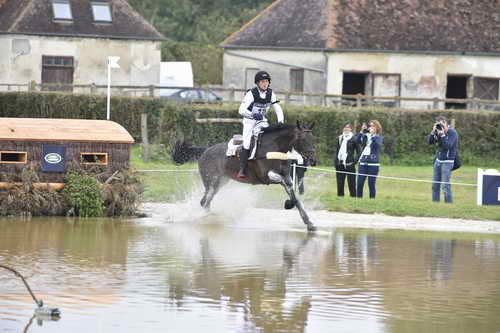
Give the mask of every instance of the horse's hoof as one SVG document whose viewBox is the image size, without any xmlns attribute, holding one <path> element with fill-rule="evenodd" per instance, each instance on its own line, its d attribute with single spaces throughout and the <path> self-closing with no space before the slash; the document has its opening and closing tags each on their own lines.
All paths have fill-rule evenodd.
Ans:
<svg viewBox="0 0 500 333">
<path fill-rule="evenodd" d="M 291 200 L 289 200 L 289 199 L 285 201 L 284 208 L 287 210 L 291 209 L 295 207 L 295 202 Z"/>
<path fill-rule="evenodd" d="M 317 227 L 311 224 L 310 223 L 307 227 L 308 232 L 313 232 L 317 230 Z"/>
</svg>

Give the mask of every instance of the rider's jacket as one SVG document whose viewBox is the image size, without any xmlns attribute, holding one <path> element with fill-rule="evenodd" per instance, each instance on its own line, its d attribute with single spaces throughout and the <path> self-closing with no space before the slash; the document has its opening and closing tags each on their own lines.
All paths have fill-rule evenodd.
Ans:
<svg viewBox="0 0 500 333">
<path fill-rule="evenodd" d="M 253 102 L 248 106 L 247 110 L 248 110 L 253 113 L 258 112 L 265 116 L 265 113 L 272 103 L 271 102 L 272 93 L 272 89 L 267 89 L 265 93 L 265 98 L 261 97 L 259 90 L 257 87 L 255 87 L 249 90 L 252 93 L 253 97 Z M 278 102 L 277 100 L 275 103 Z"/>
<path fill-rule="evenodd" d="M 239 109 L 239 113 L 245 118 L 249 120 L 253 120 L 253 113 L 262 113 L 265 122 L 266 118 L 266 114 L 271 105 L 272 105 L 276 113 L 277 118 L 278 122 L 283 122 L 284 120 L 283 112 L 280 106 L 275 94 L 270 88 L 265 91 L 260 91 L 256 86 L 252 89 L 248 90 Z"/>
</svg>

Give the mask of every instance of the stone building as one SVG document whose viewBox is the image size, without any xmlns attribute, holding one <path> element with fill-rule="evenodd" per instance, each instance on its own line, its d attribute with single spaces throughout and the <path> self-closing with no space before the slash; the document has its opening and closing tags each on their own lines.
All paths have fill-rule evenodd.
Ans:
<svg viewBox="0 0 500 333">
<path fill-rule="evenodd" d="M 107 84 L 107 56 L 119 56 L 121 69 L 113 69 L 112 85 L 157 85 L 159 81 L 161 54 L 161 41 L 165 39 L 156 29 L 143 18 L 124 0 L 0 0 L 0 83 L 11 83 L 26 84 L 32 81 L 47 84 L 61 83 L 66 84 L 93 84 L 102 85 Z M 53 87 L 59 91 L 65 88 Z"/>
<path fill-rule="evenodd" d="M 277 90 L 298 91 L 312 93 L 343 94 L 360 94 L 374 96 L 395 96 L 423 98 L 471 98 L 499 100 L 500 60 L 500 36 L 497 32 L 500 21 L 500 1 L 444 0 L 429 1 L 419 0 L 390 1 L 384 0 L 277 0 L 252 20 L 224 41 L 223 80 L 224 86 L 243 89 L 252 87 L 254 72 L 264 69 L 271 72 L 273 79 L 272 86 Z M 429 102 L 406 101 L 401 104 L 406 107 L 430 107 Z M 439 107 L 463 107 L 464 104 L 440 103 Z"/>
</svg>

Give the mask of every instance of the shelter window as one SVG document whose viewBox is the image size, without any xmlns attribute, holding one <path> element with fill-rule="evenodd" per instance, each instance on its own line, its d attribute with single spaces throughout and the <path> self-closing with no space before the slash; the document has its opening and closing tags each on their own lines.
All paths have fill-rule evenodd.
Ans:
<svg viewBox="0 0 500 333">
<path fill-rule="evenodd" d="M 91 4 L 93 16 L 95 22 L 112 22 L 111 9 L 109 3 L 105 2 L 92 2 Z"/>
<path fill-rule="evenodd" d="M 107 165 L 108 163 L 108 154 L 106 153 L 81 153 L 81 163 L 87 165 Z"/>
<path fill-rule="evenodd" d="M 26 164 L 27 162 L 27 152 L 7 151 L 0 151 L 0 163 L 4 164 Z"/>
<path fill-rule="evenodd" d="M 69 21 L 73 20 L 72 15 L 71 9 L 70 5 L 69 0 L 53 0 L 52 5 L 54 17 L 55 20 L 64 20 Z"/>
</svg>

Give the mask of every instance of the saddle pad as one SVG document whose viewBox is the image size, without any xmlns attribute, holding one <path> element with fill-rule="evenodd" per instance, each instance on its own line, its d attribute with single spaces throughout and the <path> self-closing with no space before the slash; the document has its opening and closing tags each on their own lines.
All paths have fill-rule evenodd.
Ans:
<svg viewBox="0 0 500 333">
<path fill-rule="evenodd" d="M 232 156 L 236 156 L 238 150 L 241 149 L 243 141 L 241 135 L 235 135 L 228 143 L 227 145 L 226 156 L 230 157 Z M 252 147 L 252 149 L 251 153 L 249 157 L 249 160 L 255 159 L 255 157 L 257 145 L 255 142 Z M 254 137 L 254 142 L 256 141 L 256 137 Z"/>
</svg>

